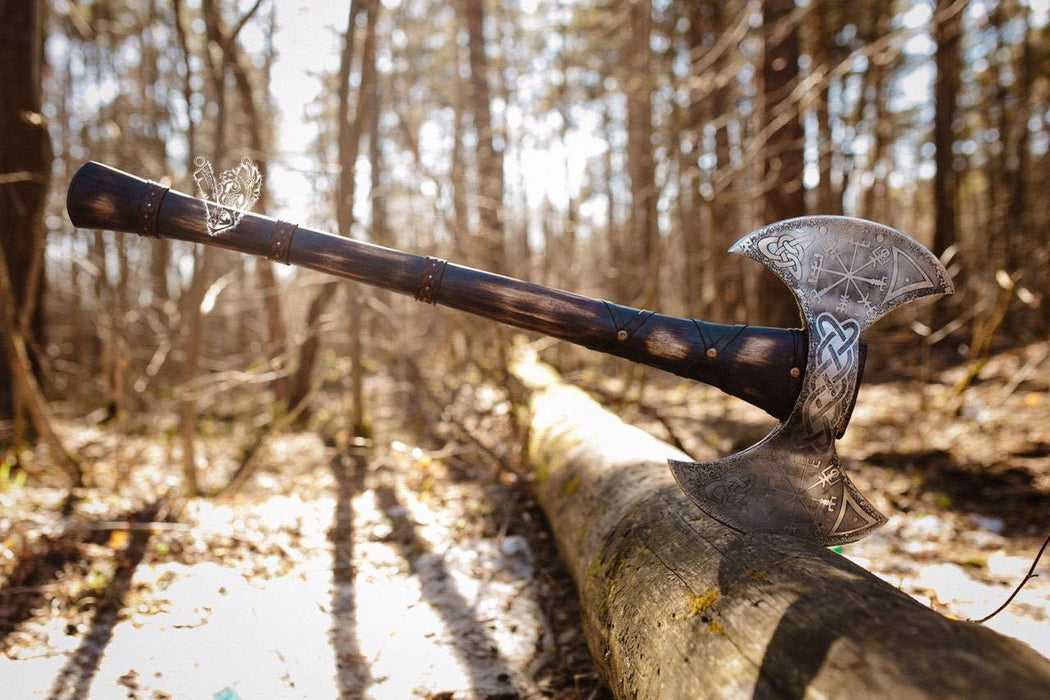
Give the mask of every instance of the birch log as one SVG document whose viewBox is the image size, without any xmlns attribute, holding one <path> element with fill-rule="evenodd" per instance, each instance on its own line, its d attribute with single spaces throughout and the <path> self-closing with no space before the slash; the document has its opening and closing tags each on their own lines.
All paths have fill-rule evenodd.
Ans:
<svg viewBox="0 0 1050 700">
<path fill-rule="evenodd" d="M 740 535 L 704 515 L 678 489 L 664 460 L 683 454 L 637 428 L 626 425 L 579 390 L 561 383 L 551 368 L 525 358 L 516 364 L 515 373 L 531 391 L 530 458 L 536 469 L 538 497 L 579 590 L 587 643 L 604 680 L 616 696 L 654 698 L 741 697 L 1050 697 L 1050 663 L 1026 645 L 975 624 L 950 619 L 932 611 L 838 554 L 784 537 Z"/>
</svg>

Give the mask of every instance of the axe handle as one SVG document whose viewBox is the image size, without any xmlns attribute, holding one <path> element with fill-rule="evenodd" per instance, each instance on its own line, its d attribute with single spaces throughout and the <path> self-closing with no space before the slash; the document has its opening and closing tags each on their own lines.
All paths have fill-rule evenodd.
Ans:
<svg viewBox="0 0 1050 700">
<path fill-rule="evenodd" d="M 169 191 L 135 176 L 94 161 L 81 166 L 71 181 L 67 196 L 67 211 L 74 226 L 137 233 L 211 245 L 286 262 L 465 311 L 520 328 L 538 332 L 713 385 L 782 419 L 789 413 L 801 388 L 807 349 L 806 334 L 801 330 L 723 325 L 652 313 L 462 266 L 288 224 L 262 215 L 246 213 L 235 228 L 215 237 L 207 234 L 205 201 L 177 191 Z"/>
</svg>

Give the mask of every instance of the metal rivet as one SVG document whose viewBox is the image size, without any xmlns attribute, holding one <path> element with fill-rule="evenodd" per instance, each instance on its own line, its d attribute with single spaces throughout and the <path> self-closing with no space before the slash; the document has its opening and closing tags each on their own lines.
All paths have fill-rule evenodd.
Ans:
<svg viewBox="0 0 1050 700">
<path fill-rule="evenodd" d="M 625 330 L 621 330 L 617 332 L 617 336 L 618 340 L 622 341 L 627 339 L 628 335 L 628 334 Z"/>
<path fill-rule="evenodd" d="M 799 368 L 795 367 L 791 368 L 790 373 L 791 377 L 796 378 L 800 376 L 800 372 Z"/>
<path fill-rule="evenodd" d="M 718 354 L 717 349 L 713 348 L 709 348 L 706 352 L 707 357 L 712 359 L 716 358 Z"/>
</svg>

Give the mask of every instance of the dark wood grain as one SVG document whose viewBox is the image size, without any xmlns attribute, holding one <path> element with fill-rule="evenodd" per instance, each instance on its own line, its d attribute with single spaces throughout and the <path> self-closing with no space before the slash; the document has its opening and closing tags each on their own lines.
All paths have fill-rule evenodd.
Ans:
<svg viewBox="0 0 1050 700">
<path fill-rule="evenodd" d="M 789 413 L 800 390 L 807 345 L 804 332 L 790 329 L 722 325 L 648 312 L 450 263 L 446 266 L 433 299 L 436 303 L 564 340 L 713 385 L 782 419 Z M 417 293 L 425 257 L 299 227 L 284 255 L 293 264 L 411 296 Z M 140 233 L 137 210 L 146 190 L 146 180 L 99 163 L 88 162 L 74 175 L 67 197 L 67 209 L 74 226 Z M 276 227 L 276 219 L 247 213 L 233 230 L 212 238 L 206 230 L 204 201 L 172 189 L 161 201 L 153 233 L 164 237 L 207 244 L 260 256 L 268 255 Z"/>
</svg>

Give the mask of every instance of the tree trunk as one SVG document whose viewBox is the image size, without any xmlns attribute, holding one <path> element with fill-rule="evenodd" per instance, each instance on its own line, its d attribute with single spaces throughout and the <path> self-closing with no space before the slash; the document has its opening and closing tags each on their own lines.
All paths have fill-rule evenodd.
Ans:
<svg viewBox="0 0 1050 700">
<path fill-rule="evenodd" d="M 804 144 L 802 123 L 797 102 L 791 100 L 791 94 L 798 82 L 799 41 L 797 27 L 789 26 L 795 6 L 794 0 L 764 0 L 762 4 L 763 17 L 762 116 L 763 133 L 767 136 L 763 156 L 763 186 L 766 224 L 806 214 L 803 180 L 803 152 Z M 758 316 L 753 321 L 776 326 L 798 326 L 799 315 L 793 298 L 780 279 L 763 268 L 757 303 Z"/>
<path fill-rule="evenodd" d="M 814 53 L 815 69 L 823 71 L 825 75 L 824 82 L 817 97 L 816 110 L 818 133 L 818 159 L 819 181 L 817 199 L 817 213 L 822 214 L 841 215 L 843 211 L 842 202 L 842 194 L 833 181 L 834 157 L 835 149 L 831 127 L 829 103 L 830 73 L 841 59 L 841 53 L 835 41 L 841 22 L 837 21 L 839 4 L 833 0 L 821 0 L 815 11 L 815 24 Z"/>
<path fill-rule="evenodd" d="M 636 2 L 628 9 L 629 15 L 628 72 L 623 77 L 627 106 L 627 169 L 630 177 L 631 197 L 630 238 L 628 245 L 634 261 L 629 285 L 624 289 L 625 298 L 619 299 L 622 303 L 652 305 L 658 300 L 659 229 L 657 219 L 657 198 L 653 152 L 651 49 L 650 44 L 652 6 L 650 2 Z M 626 269 L 625 260 L 616 262 Z"/>
<path fill-rule="evenodd" d="M 262 177 L 262 184 L 257 206 L 260 213 L 266 213 L 268 205 L 268 175 L 265 154 L 267 150 L 263 131 L 267 124 L 273 124 L 268 111 L 257 108 L 256 95 L 266 93 L 257 89 L 252 80 L 246 60 L 241 51 L 237 36 L 222 35 L 222 44 L 226 59 L 234 76 L 242 107 L 245 111 L 250 144 L 256 164 Z M 287 333 L 283 315 L 279 286 L 274 271 L 274 263 L 267 260 L 258 260 L 255 264 L 262 292 L 267 323 L 268 339 L 267 353 L 270 359 L 272 368 L 278 373 L 272 385 L 275 397 L 278 402 L 286 401 L 288 395 L 287 380 L 284 371 L 285 342 Z M 264 74 L 265 86 L 269 87 L 269 66 Z M 267 41 L 272 42 L 272 29 Z"/>
<path fill-rule="evenodd" d="M 701 173 L 698 161 L 704 149 L 703 129 L 705 100 L 698 90 L 690 90 L 690 101 L 684 116 L 684 130 L 691 147 L 687 155 L 683 149 L 678 149 L 680 191 L 678 199 L 682 240 L 684 302 L 688 314 L 698 316 L 709 310 L 700 308 L 704 297 L 705 277 L 704 273 L 705 251 L 702 238 L 704 234 L 701 218 L 701 196 L 700 191 Z M 696 62 L 705 50 L 704 38 L 708 33 L 717 34 L 717 28 L 705 27 L 704 14 L 718 8 L 707 3 L 693 2 L 685 4 L 689 25 L 686 35 L 689 49 L 690 63 Z M 711 116 L 717 120 L 720 116 L 712 104 Z M 687 80 L 692 83 L 696 78 L 690 70 Z M 729 222 L 716 221 L 716 225 L 725 225 Z M 722 167 L 724 163 L 718 162 L 717 166 Z"/>
<path fill-rule="evenodd" d="M 338 146 L 340 169 L 337 187 L 336 215 L 339 234 L 349 237 L 353 221 L 353 207 L 355 195 L 355 167 L 359 152 L 361 135 L 369 120 L 373 92 L 370 87 L 375 79 L 375 16 L 378 11 L 378 0 L 354 0 L 350 7 L 339 73 L 338 134 Z M 287 407 L 290 411 L 299 404 L 311 389 L 313 371 L 320 345 L 320 319 L 335 296 L 339 285 L 338 281 L 325 281 L 311 302 L 306 319 L 308 336 L 300 347 L 296 371 L 292 378 Z M 361 76 L 354 119 L 350 119 L 349 94 L 355 39 L 356 15 L 363 10 L 367 11 L 369 16 L 361 66 Z M 310 412 L 305 408 L 300 415 L 306 416 Z"/>
<path fill-rule="evenodd" d="M 8 261 L 14 302 L 18 311 L 17 316 L 29 321 L 16 330 L 38 343 L 42 340 L 43 265 L 37 261 L 43 258 L 45 233 L 42 220 L 51 173 L 52 150 L 47 125 L 41 113 L 42 23 L 42 3 L 22 0 L 0 0 L 0 84 L 4 88 L 0 103 L 0 173 L 6 179 L 0 186 L 0 244 Z M 6 350 L 0 346 L 0 427 L 15 418 L 17 409 L 15 383 L 6 368 L 14 358 L 6 358 Z M 0 441 L 6 431 L 0 429 Z"/>
<path fill-rule="evenodd" d="M 196 398 L 188 393 L 196 377 L 197 365 L 199 355 L 202 321 L 201 305 L 206 288 L 206 281 L 210 271 L 210 262 L 213 252 L 212 246 L 194 245 L 194 270 L 189 289 L 184 296 L 182 313 L 186 323 L 185 356 L 182 395 L 180 402 L 180 434 L 182 445 L 182 461 L 185 495 L 194 497 L 200 493 L 196 462 L 195 440 L 197 432 Z"/>
<path fill-rule="evenodd" d="M 180 302 L 184 319 L 189 330 L 185 335 L 195 337 L 186 339 L 184 366 L 184 378 L 192 379 L 195 373 L 200 320 L 199 298 L 194 309 L 190 307 L 199 287 L 203 285 L 203 278 L 197 280 L 202 271 L 201 246 L 194 246 L 193 255 L 194 267 L 189 290 L 183 292 Z M 184 24 L 186 20 L 181 0 L 173 0 L 173 18 L 183 66 L 182 85 L 182 94 L 187 115 L 187 162 L 192 162 L 196 145 L 196 128 L 192 107 L 193 87 L 190 49 Z M 180 401 L 180 441 L 182 445 L 182 462 L 184 485 L 188 495 L 196 495 L 199 491 L 196 466 L 195 440 L 196 434 L 196 405 L 184 395 Z"/>
<path fill-rule="evenodd" d="M 959 82 L 962 20 L 966 3 L 953 0 L 937 0 L 934 27 L 934 38 L 937 46 L 936 55 L 935 116 L 934 129 L 935 159 L 934 192 L 935 226 L 933 252 L 939 255 L 956 242 L 956 210 L 957 178 L 953 166 L 954 120 Z"/>
<path fill-rule="evenodd" d="M 680 150 L 678 160 L 679 191 L 676 200 L 682 266 L 680 270 L 682 283 L 682 301 L 686 315 L 699 316 L 704 315 L 707 310 L 701 306 L 704 297 L 703 292 L 705 279 L 703 265 L 705 251 L 702 245 L 703 229 L 701 223 L 701 212 L 699 188 L 699 169 L 697 165 L 695 150 L 687 155 Z"/>
<path fill-rule="evenodd" d="M 371 431 L 367 416 L 364 383 L 363 359 L 364 355 L 362 339 L 364 322 L 363 313 L 365 305 L 361 303 L 360 295 L 357 288 L 351 291 L 348 307 L 350 345 L 349 352 L 351 363 L 350 377 L 352 406 L 350 420 L 352 433 L 356 436 L 370 437 Z"/>
<path fill-rule="evenodd" d="M 503 197 L 504 180 L 503 169 L 503 144 L 496 141 L 491 116 L 489 77 L 489 67 L 484 35 L 485 12 L 483 0 L 463 0 L 463 19 L 467 30 L 470 74 L 469 102 L 473 116 L 477 142 L 477 163 L 479 186 L 478 208 L 484 245 L 481 261 L 482 266 L 489 271 L 500 273 L 506 272 L 506 256 Z"/>
<path fill-rule="evenodd" d="M 1012 124 L 1014 134 L 1014 157 L 1009 164 L 1007 179 L 1008 187 L 1007 226 L 1011 239 L 1008 243 L 1006 263 L 1008 271 L 1013 272 L 1022 267 L 1031 257 L 1025 249 L 1034 243 L 1026 239 L 1026 215 L 1028 211 L 1027 192 L 1027 180 L 1030 175 L 1030 152 L 1028 123 L 1034 110 L 1031 98 L 1032 86 L 1036 76 L 1036 68 L 1032 48 L 1032 11 L 1029 5 L 1022 10 L 1024 31 L 1019 62 L 1018 109 Z"/>
<path fill-rule="evenodd" d="M 620 271 L 623 267 L 622 260 L 624 249 L 623 233 L 618 225 L 617 218 L 617 201 L 614 180 L 616 176 L 613 157 L 613 134 L 614 130 L 611 109 L 608 105 L 602 111 L 602 135 L 607 145 L 602 156 L 602 189 L 606 207 L 605 235 L 606 245 L 606 259 L 603 267 L 603 281 L 611 299 L 615 290 L 620 290 L 623 279 Z"/>
<path fill-rule="evenodd" d="M 744 296 L 742 271 L 746 264 L 743 260 L 727 259 L 723 252 L 743 234 L 736 201 L 741 191 L 734 183 L 738 180 L 732 164 L 729 125 L 736 117 L 731 107 L 731 81 L 718 78 L 710 94 L 708 116 L 715 124 L 715 170 L 710 177 L 713 188 L 710 198 L 710 229 L 702 241 L 697 241 L 696 261 L 689 272 L 697 277 L 696 284 L 704 302 L 701 308 L 690 310 L 695 314 L 703 313 L 714 320 L 722 322 L 734 320 L 744 306 L 741 302 Z M 690 26 L 689 37 L 691 61 L 710 67 L 702 70 L 720 76 L 739 69 L 732 63 L 740 59 L 732 52 L 725 52 L 712 62 L 703 60 L 706 47 L 717 46 L 725 38 L 727 9 L 721 0 L 690 3 Z M 700 158 L 703 148 L 702 125 L 697 117 L 696 158 Z M 694 69 L 690 75 L 695 79 L 704 79 L 700 71 Z"/>
<path fill-rule="evenodd" d="M 158 16 L 157 0 L 149 0 L 143 27 L 139 40 L 142 59 L 140 66 L 140 74 L 144 97 L 144 111 L 148 131 L 145 164 L 147 172 L 168 172 L 167 142 L 160 135 L 162 121 L 170 118 L 166 106 L 159 103 L 154 97 L 165 93 L 160 78 L 157 26 Z M 171 244 L 167 239 L 154 239 L 149 242 L 151 304 L 157 311 L 161 311 L 164 303 L 170 299 L 170 291 L 168 283 L 168 271 L 171 260 Z"/>
<path fill-rule="evenodd" d="M 72 486 L 82 486 L 82 472 L 80 462 L 68 452 L 52 428 L 53 421 L 48 404 L 35 378 L 22 332 L 15 313 L 14 289 L 8 272 L 10 268 L 2 246 L 0 246 L 0 341 L 0 348 L 7 360 L 7 366 L 0 366 L 0 372 L 9 374 L 18 396 L 36 432 L 42 439 L 58 467 L 64 471 L 69 478 Z"/>
<path fill-rule="evenodd" d="M 102 374 L 102 387 L 106 397 L 110 396 L 112 375 L 110 368 L 113 353 L 110 349 L 114 342 L 112 303 L 110 303 L 112 289 L 106 264 L 107 254 L 105 239 L 101 231 L 97 230 L 92 233 L 89 259 L 97 271 L 94 277 L 91 297 L 94 301 L 94 309 L 95 315 L 92 354 L 94 365 L 92 369 L 98 374 Z"/>
<path fill-rule="evenodd" d="M 386 247 L 393 247 L 395 243 L 387 221 L 386 196 L 385 187 L 383 182 L 385 165 L 382 149 L 381 131 L 380 86 L 381 76 L 377 72 L 371 86 L 371 96 L 372 106 L 369 130 L 369 159 L 371 174 L 370 193 L 369 197 L 371 217 L 370 236 L 371 242 Z"/>
<path fill-rule="evenodd" d="M 215 252 L 211 246 L 194 246 L 194 270 L 189 289 L 183 299 L 183 316 L 186 326 L 185 360 L 180 415 L 180 432 L 183 449 L 183 467 L 186 495 L 194 496 L 200 493 L 196 463 L 195 440 L 197 433 L 196 397 L 189 393 L 196 377 L 202 332 L 203 318 L 201 307 L 211 273 L 212 261 Z M 225 149 L 224 137 L 227 118 L 225 88 L 228 65 L 225 54 L 218 64 L 213 59 L 210 47 L 205 46 L 209 77 L 216 95 L 217 105 L 212 160 L 216 164 L 220 163 Z M 225 53 L 226 42 L 220 25 L 220 14 L 214 0 L 203 0 L 202 9 L 208 39 Z M 189 49 L 185 42 L 186 32 L 180 28 L 178 33 L 182 51 L 188 63 Z M 184 90 L 186 95 L 192 95 L 192 76 L 186 72 Z M 176 3 L 176 13 L 181 8 Z"/>
<path fill-rule="evenodd" d="M 529 457 L 536 467 L 538 497 L 580 593 L 584 629 L 591 654 L 604 681 L 617 697 L 688 698 L 713 697 L 1046 697 L 1050 690 L 1050 664 L 1029 647 L 975 624 L 949 620 L 831 551 L 782 536 L 742 536 L 702 514 L 677 487 L 664 460 L 685 457 L 674 448 L 621 421 L 577 389 L 564 385 L 548 367 L 526 359 L 515 365 L 515 373 L 533 391 Z"/>
<path fill-rule="evenodd" d="M 893 145 L 893 121 L 887 110 L 889 99 L 889 90 L 894 68 L 893 63 L 873 60 L 865 77 L 866 88 L 864 101 L 870 111 L 871 134 L 872 140 L 867 164 L 871 172 L 871 183 L 864 192 L 861 216 L 876 221 L 881 221 L 892 226 L 898 225 L 893 219 L 893 211 L 889 205 L 888 173 L 892 168 L 886 153 Z M 871 26 L 875 29 L 870 42 L 891 32 L 890 6 L 884 3 L 876 3 L 872 8 Z"/>
<path fill-rule="evenodd" d="M 130 281 L 131 269 L 128 251 L 128 237 L 118 236 L 114 240 L 117 263 L 117 280 L 111 295 L 111 303 L 109 317 L 110 325 L 110 378 L 108 382 L 106 402 L 108 415 L 107 420 L 122 419 L 127 413 L 128 408 L 127 377 L 131 358 L 128 323 L 128 312 L 130 308 Z"/>
<path fill-rule="evenodd" d="M 376 30 L 381 3 L 377 0 L 371 0 L 368 10 L 359 99 L 358 119 L 363 121 L 357 128 L 356 137 L 358 141 L 354 149 L 355 154 L 359 151 L 361 132 L 367 118 L 369 133 L 369 158 L 372 168 L 371 202 L 375 206 L 376 200 L 372 199 L 379 181 L 379 151 L 377 138 L 379 129 L 378 78 L 376 59 Z M 363 364 L 364 352 L 363 339 L 367 304 L 362 302 L 362 296 L 367 292 L 361 287 L 351 288 L 348 308 L 350 344 L 349 351 L 351 366 L 351 396 L 353 403 L 351 418 L 351 429 L 356 436 L 370 436 L 365 397 Z M 385 221 L 382 216 L 376 217 L 376 210 L 372 208 L 373 235 L 377 223 L 385 227 Z M 341 178 L 354 177 L 354 169 L 352 163 L 349 172 L 341 169 Z"/>
<path fill-rule="evenodd" d="M 298 355 L 298 365 L 292 379 L 286 410 L 291 411 L 304 399 L 311 390 L 313 373 L 320 348 L 320 323 L 322 315 L 337 294 L 339 287 L 337 282 L 327 281 L 321 286 L 317 295 L 312 299 L 307 311 L 305 337 L 300 345 Z M 310 412 L 305 410 L 299 413 L 305 417 Z"/>
<path fill-rule="evenodd" d="M 465 262 L 470 261 L 467 242 L 475 239 L 471 228 L 467 196 L 469 189 L 463 136 L 465 131 L 466 113 L 461 82 L 457 81 L 453 89 L 454 121 L 449 173 L 453 214 L 453 224 L 452 239 L 453 251 L 457 257 Z"/>
</svg>

